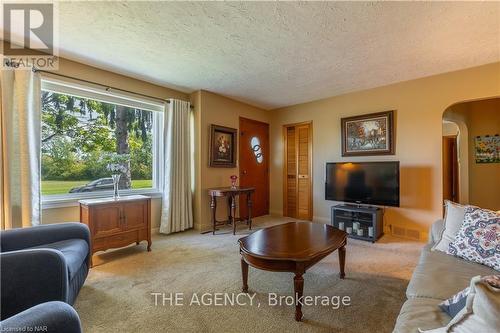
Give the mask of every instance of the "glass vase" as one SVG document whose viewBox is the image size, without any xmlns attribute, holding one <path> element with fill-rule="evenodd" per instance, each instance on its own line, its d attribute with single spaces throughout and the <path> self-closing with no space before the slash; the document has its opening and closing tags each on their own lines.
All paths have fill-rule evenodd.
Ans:
<svg viewBox="0 0 500 333">
<path fill-rule="evenodd" d="M 118 199 L 120 197 L 119 194 L 119 182 L 121 174 L 114 174 L 112 175 L 113 183 L 113 195 L 114 199 Z"/>
</svg>

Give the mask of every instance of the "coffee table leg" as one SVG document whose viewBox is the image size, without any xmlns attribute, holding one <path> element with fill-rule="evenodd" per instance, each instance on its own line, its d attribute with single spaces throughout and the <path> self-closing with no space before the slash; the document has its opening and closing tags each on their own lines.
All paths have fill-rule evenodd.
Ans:
<svg viewBox="0 0 500 333">
<path fill-rule="evenodd" d="M 248 265 L 244 259 L 242 258 L 241 257 L 241 262 L 242 276 L 243 286 L 242 290 L 244 293 L 248 293 L 248 286 L 247 282 L 248 278 Z"/>
<path fill-rule="evenodd" d="M 303 292 L 304 280 L 302 274 L 302 273 L 297 272 L 295 273 L 294 282 L 294 288 L 296 304 L 295 316 L 295 320 L 297 321 L 301 321 L 303 316 L 302 313 L 301 308 L 301 304 L 297 301 L 302 298 Z"/>
<path fill-rule="evenodd" d="M 345 261 L 346 251 L 345 246 L 342 246 L 342 247 L 338 249 L 339 258 L 340 270 L 340 278 L 343 279 L 344 279 L 345 275 L 345 270 L 344 272 L 345 266 Z"/>
</svg>

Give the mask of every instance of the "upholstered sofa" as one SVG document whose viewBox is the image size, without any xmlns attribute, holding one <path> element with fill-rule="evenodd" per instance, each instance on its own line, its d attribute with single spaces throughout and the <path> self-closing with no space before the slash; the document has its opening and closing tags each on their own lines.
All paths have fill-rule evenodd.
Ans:
<svg viewBox="0 0 500 333">
<path fill-rule="evenodd" d="M 41 303 L 8 318 L 0 322 L 0 332 L 34 332 L 57 333 L 81 333 L 82 331 L 79 317 L 75 310 L 69 305 L 63 302 L 56 301 Z"/>
<path fill-rule="evenodd" d="M 62 223 L 58 224 L 44 225 L 28 228 L 22 228 L 3 231 L 0 234 L 1 318 L 3 320 L 39 304 L 50 301 L 61 301 L 72 305 L 87 276 L 90 265 L 90 232 L 86 225 L 79 223 Z"/>
<path fill-rule="evenodd" d="M 432 225 L 429 237 L 429 242 L 422 251 L 419 262 L 415 269 L 406 291 L 407 300 L 403 305 L 396 322 L 394 333 L 418 333 L 418 328 L 425 329 L 431 329 L 447 325 L 452 318 L 438 307 L 439 303 L 469 286 L 471 278 L 478 275 L 489 275 L 498 274 L 498 271 L 483 265 L 471 262 L 437 251 L 431 251 L 432 247 L 440 237 L 444 226 L 443 221 L 439 220 Z"/>
</svg>

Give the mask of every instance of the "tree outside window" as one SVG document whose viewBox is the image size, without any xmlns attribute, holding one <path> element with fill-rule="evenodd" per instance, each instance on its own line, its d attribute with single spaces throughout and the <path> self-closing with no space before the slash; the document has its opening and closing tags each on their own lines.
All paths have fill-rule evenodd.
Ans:
<svg viewBox="0 0 500 333">
<path fill-rule="evenodd" d="M 109 156 L 116 154 L 129 156 L 121 162 L 123 166 L 119 185 L 119 189 L 132 189 L 151 188 L 153 176 L 153 112 L 144 110 L 56 92 L 43 90 L 41 99 L 42 109 L 42 195 L 103 191 L 112 189 L 111 174 L 107 168 Z"/>
</svg>

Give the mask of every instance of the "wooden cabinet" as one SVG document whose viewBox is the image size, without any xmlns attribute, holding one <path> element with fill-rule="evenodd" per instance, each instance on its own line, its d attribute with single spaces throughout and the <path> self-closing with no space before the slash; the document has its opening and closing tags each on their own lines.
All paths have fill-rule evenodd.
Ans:
<svg viewBox="0 0 500 333">
<path fill-rule="evenodd" d="M 127 196 L 116 199 L 112 198 L 105 198 L 85 200 L 80 200 L 80 221 L 88 225 L 91 233 L 91 238 L 92 246 L 91 253 L 126 246 L 135 242 L 137 244 L 144 240 L 148 242 L 147 250 L 151 251 L 151 218 L 150 213 L 151 207 L 150 198 L 142 195 L 134 195 L 132 196 Z"/>
</svg>

